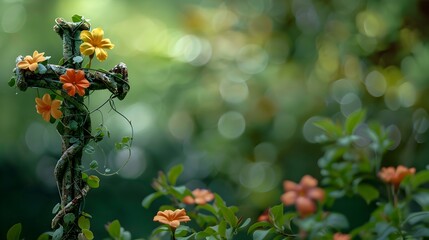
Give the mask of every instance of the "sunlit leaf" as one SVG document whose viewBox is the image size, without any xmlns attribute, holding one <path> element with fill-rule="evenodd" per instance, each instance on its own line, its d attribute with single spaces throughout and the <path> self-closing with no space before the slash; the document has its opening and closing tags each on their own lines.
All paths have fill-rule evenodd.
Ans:
<svg viewBox="0 0 429 240">
<path fill-rule="evenodd" d="M 16 223 L 18 224 L 14 224 L 11 228 L 10 227 L 7 233 L 7 240 L 18 240 L 20 239 L 20 235 L 22 230 L 22 224 L 20 223 Z"/>
<path fill-rule="evenodd" d="M 90 229 L 90 220 L 84 216 L 80 216 L 78 220 L 78 225 L 80 229 Z"/>
<path fill-rule="evenodd" d="M 75 22 L 81 22 L 83 17 L 77 14 L 76 14 L 72 16 L 72 21 Z"/>
<path fill-rule="evenodd" d="M 117 238 L 119 238 L 121 234 L 121 226 L 119 221 L 117 220 L 115 220 L 106 226 L 106 228 L 110 236 L 116 239 Z"/>
<path fill-rule="evenodd" d="M 98 188 L 99 186 L 100 179 L 96 176 L 94 175 L 90 175 L 89 177 L 88 175 L 87 184 L 90 186 L 88 187 L 94 188 Z"/>
<path fill-rule="evenodd" d="M 82 232 L 86 239 L 90 240 L 94 239 L 94 235 L 93 232 L 88 229 L 82 229 Z"/>
</svg>

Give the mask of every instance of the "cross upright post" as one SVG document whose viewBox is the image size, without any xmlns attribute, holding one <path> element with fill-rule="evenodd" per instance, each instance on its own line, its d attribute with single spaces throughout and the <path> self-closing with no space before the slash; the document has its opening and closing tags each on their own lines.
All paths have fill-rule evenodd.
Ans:
<svg viewBox="0 0 429 240">
<path fill-rule="evenodd" d="M 90 140 L 94 138 L 91 133 L 91 124 L 90 113 L 84 102 L 84 98 L 89 94 L 89 91 L 108 89 L 112 94 L 112 98 L 116 97 L 123 100 L 129 90 L 127 66 L 123 63 L 119 63 L 115 67 L 108 71 L 97 71 L 86 68 L 82 68 L 82 57 L 79 47 L 82 42 L 80 38 L 81 31 L 90 29 L 90 25 L 87 21 L 73 22 L 67 22 L 61 18 L 57 18 L 55 21 L 54 31 L 58 33 L 63 42 L 63 64 L 59 65 L 47 64 L 45 70 L 37 72 L 26 69 L 15 68 L 16 87 L 24 92 L 27 88 L 38 88 L 49 89 L 54 93 L 59 92 L 63 100 L 61 109 L 63 113 L 61 120 L 57 125 L 57 129 L 62 139 L 62 154 L 56 165 L 54 172 L 58 187 L 61 203 L 61 207 L 53 219 L 51 225 L 54 230 L 63 227 L 63 235 L 62 239 L 77 239 L 82 230 L 78 227 L 78 219 L 82 212 L 82 200 L 86 195 L 90 187 L 82 180 L 82 156 L 83 150 Z M 59 76 L 65 74 L 68 69 L 83 70 L 86 78 L 90 84 L 84 96 L 77 95 L 69 96 L 67 92 L 63 90 Z M 64 215 L 72 213 L 75 217 L 73 222 L 64 223 Z M 22 56 L 17 56 L 17 64 L 24 59 Z"/>
</svg>

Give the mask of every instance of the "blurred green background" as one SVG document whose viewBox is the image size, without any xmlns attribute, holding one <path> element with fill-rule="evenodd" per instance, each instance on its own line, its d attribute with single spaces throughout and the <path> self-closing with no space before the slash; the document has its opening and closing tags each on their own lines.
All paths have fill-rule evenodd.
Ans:
<svg viewBox="0 0 429 240">
<path fill-rule="evenodd" d="M 128 64 L 131 90 L 125 100 L 116 102 L 117 109 L 131 121 L 134 127 L 134 140 L 131 160 L 118 176 L 101 178 L 101 187 L 90 192 L 85 202 L 85 210 L 94 217 L 91 228 L 98 238 L 105 237 L 104 224 L 117 218 L 136 237 L 146 237 L 158 224 L 151 222 L 160 202 L 156 202 L 150 210 L 141 206 L 142 198 L 152 192 L 151 181 L 159 172 L 179 163 L 184 163 L 185 171 L 179 181 L 191 188 L 205 187 L 220 194 L 229 204 L 241 207 L 239 215 L 256 218 L 266 207 L 280 203 L 283 179 L 299 180 L 305 173 L 320 177 L 317 161 L 322 154 L 322 147 L 315 143 L 315 137 L 321 132 L 311 124 L 323 115 L 340 121 L 357 109 L 367 108 L 369 119 L 379 121 L 390 130 L 395 143 L 385 160 L 384 165 L 400 163 L 422 169 L 428 164 L 429 148 L 427 144 L 429 123 L 428 107 L 429 33 L 429 0 L 368 1 L 314 0 L 191 0 L 140 1 L 84 0 L 65 1 L 1 0 L 0 5 L 0 77 L 2 84 L 0 88 L 0 155 L 1 205 L 0 236 L 5 236 L 7 229 L 15 223 L 23 223 L 25 239 L 33 239 L 49 229 L 52 208 L 59 200 L 52 170 L 61 152 L 60 139 L 53 125 L 46 123 L 36 112 L 34 99 L 45 91 L 32 89 L 22 92 L 7 86 L 18 55 L 30 55 L 35 49 L 52 57 L 50 63 L 57 63 L 62 57 L 61 40 L 52 29 L 56 16 L 71 20 L 71 15 L 80 14 L 91 20 L 92 27 L 102 27 L 115 46 L 104 63 L 93 63 L 94 68 L 109 69 L 121 61 Z M 94 146 L 96 154 L 84 156 L 85 165 L 96 158 L 101 167 L 116 169 L 126 160 L 126 153 L 113 150 L 114 143 L 132 133 L 126 121 L 106 106 L 92 115 L 94 127 L 103 122 L 113 136 Z M 354 228 L 367 221 L 370 207 L 360 199 L 346 199 L 334 205 L 334 209 L 345 212 Z M 89 99 L 89 107 L 94 110 L 108 98 L 108 92 L 95 92 Z"/>
</svg>

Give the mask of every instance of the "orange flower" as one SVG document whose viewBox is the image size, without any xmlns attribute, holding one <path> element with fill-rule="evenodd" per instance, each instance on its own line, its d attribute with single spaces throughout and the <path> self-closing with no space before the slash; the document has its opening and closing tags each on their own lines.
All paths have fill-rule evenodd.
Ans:
<svg viewBox="0 0 429 240">
<path fill-rule="evenodd" d="M 393 184 L 396 188 L 398 188 L 400 184 L 405 177 L 409 175 L 414 175 L 416 170 L 414 169 L 416 168 L 408 168 L 402 165 L 398 165 L 396 169 L 393 167 L 383 167 L 379 173 L 378 174 L 379 178 L 384 182 L 389 184 Z"/>
<path fill-rule="evenodd" d="M 260 214 L 257 220 L 259 222 L 264 221 L 268 222 L 270 221 L 269 214 L 269 209 L 268 209 L 264 210 L 264 211 L 261 215 Z"/>
<path fill-rule="evenodd" d="M 348 234 L 336 233 L 335 233 L 333 237 L 333 240 L 350 240 L 351 238 Z"/>
<path fill-rule="evenodd" d="M 43 119 L 49 123 L 51 115 L 56 119 L 58 119 L 62 116 L 62 112 L 59 110 L 60 104 L 61 106 L 61 101 L 57 100 L 52 100 L 50 95 L 46 93 L 42 98 L 37 98 L 35 99 L 36 103 L 36 107 L 37 113 L 41 114 Z"/>
<path fill-rule="evenodd" d="M 157 215 L 154 217 L 153 221 L 157 221 L 168 225 L 173 228 L 178 228 L 176 227 L 180 226 L 180 222 L 187 222 L 191 220 L 186 214 L 186 213 L 185 209 L 176 209 L 175 211 L 169 210 L 162 211 L 158 211 Z"/>
<path fill-rule="evenodd" d="M 89 87 L 90 85 L 89 81 L 85 78 L 85 75 L 84 71 L 80 70 L 75 71 L 74 69 L 67 69 L 65 74 L 64 74 L 60 76 L 60 80 L 63 84 L 63 88 L 66 92 L 67 90 L 68 95 L 73 96 L 77 93 L 81 96 L 84 96 L 85 93 L 85 89 Z"/>
<path fill-rule="evenodd" d="M 298 212 L 302 217 L 306 217 L 316 211 L 315 201 L 323 201 L 324 197 L 324 190 L 317 187 L 318 183 L 316 179 L 308 175 L 304 175 L 299 184 L 287 180 L 283 182 L 285 193 L 281 196 L 281 200 L 286 206 L 295 204 L 295 206 Z"/>
<path fill-rule="evenodd" d="M 94 53 L 99 61 L 103 61 L 107 59 L 108 55 L 105 49 L 113 49 L 114 45 L 114 44 L 111 43 L 110 39 L 104 38 L 103 40 L 104 32 L 101 28 L 95 28 L 90 32 L 87 30 L 83 30 L 80 35 L 80 37 L 83 42 L 80 46 L 80 52 L 84 55 L 88 56 L 92 59 Z"/>
<path fill-rule="evenodd" d="M 23 60 L 17 63 L 17 67 L 21 69 L 28 69 L 31 71 L 35 71 L 38 67 L 38 63 L 41 62 L 45 61 L 47 59 L 43 56 L 44 54 L 44 52 L 40 53 L 37 52 L 39 51 L 34 51 L 32 56 L 29 55 L 25 56 Z"/>
<path fill-rule="evenodd" d="M 206 189 L 200 189 L 198 188 L 194 190 L 193 189 L 192 194 L 194 196 L 186 196 L 183 200 L 184 203 L 187 204 L 194 204 L 203 205 L 213 200 L 214 198 L 214 194 L 208 190 Z"/>
</svg>

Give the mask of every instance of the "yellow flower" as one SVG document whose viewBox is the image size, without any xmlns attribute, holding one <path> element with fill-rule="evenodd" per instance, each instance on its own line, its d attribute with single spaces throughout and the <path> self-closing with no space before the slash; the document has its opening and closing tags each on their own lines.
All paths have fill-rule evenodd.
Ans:
<svg viewBox="0 0 429 240">
<path fill-rule="evenodd" d="M 33 56 L 28 55 L 23 58 L 25 59 L 17 63 L 17 67 L 21 69 L 28 69 L 31 71 L 35 71 L 38 67 L 38 63 L 41 62 L 45 61 L 47 59 L 43 56 L 44 54 L 44 52 L 40 53 L 38 51 L 34 51 L 33 54 Z"/>
<path fill-rule="evenodd" d="M 185 209 L 176 209 L 175 211 L 169 210 L 162 211 L 158 211 L 157 215 L 154 217 L 153 221 L 158 221 L 164 224 L 166 224 L 175 229 L 179 226 L 180 226 L 180 222 L 187 222 L 191 220 L 187 215 Z"/>
<path fill-rule="evenodd" d="M 103 40 L 104 31 L 100 28 L 95 28 L 90 32 L 87 30 L 83 30 L 80 35 L 80 37 L 83 42 L 80 46 L 80 51 L 83 55 L 90 56 L 91 59 L 95 53 L 97 58 L 99 61 L 103 61 L 107 59 L 108 55 L 105 49 L 112 49 L 115 45 L 111 43 L 110 39 L 104 38 Z"/>
<path fill-rule="evenodd" d="M 61 101 L 57 100 L 52 100 L 50 95 L 46 93 L 42 98 L 37 98 L 35 99 L 36 103 L 36 107 L 37 113 L 41 114 L 43 119 L 49 123 L 51 115 L 56 119 L 58 119 L 62 116 L 62 112 L 59 110 L 60 104 L 61 106 Z"/>
</svg>

